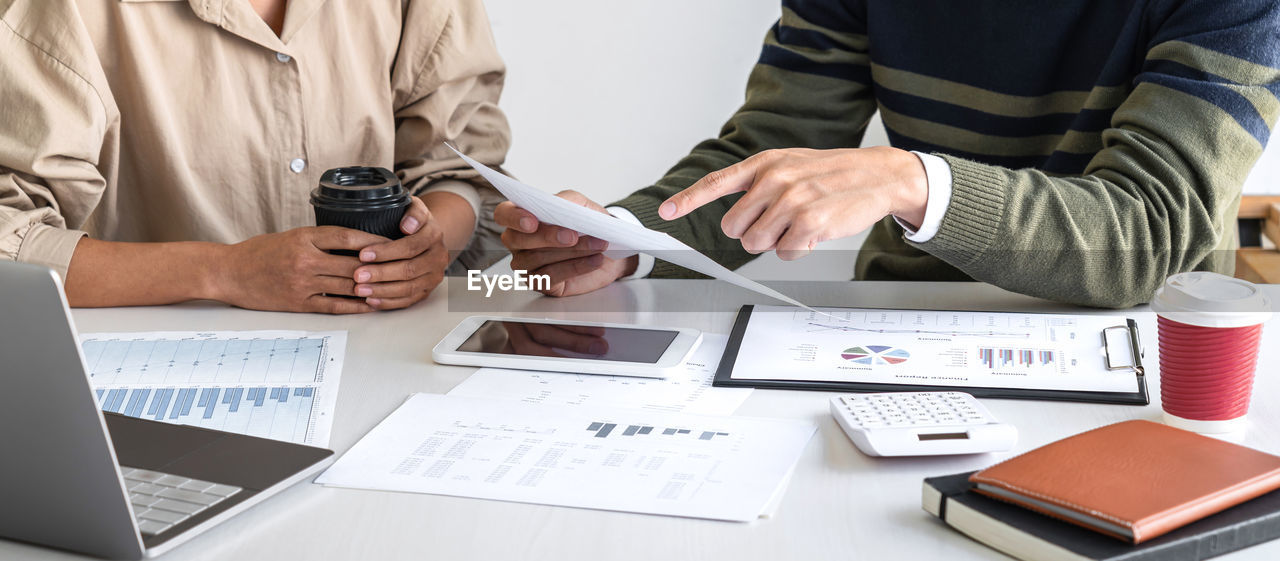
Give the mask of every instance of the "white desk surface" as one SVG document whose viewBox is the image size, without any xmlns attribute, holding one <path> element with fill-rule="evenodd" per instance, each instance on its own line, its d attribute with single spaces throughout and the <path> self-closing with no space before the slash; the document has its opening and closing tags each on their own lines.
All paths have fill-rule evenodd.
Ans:
<svg viewBox="0 0 1280 561">
<path fill-rule="evenodd" d="M 205 559 L 266 560 L 366 559 L 591 560 L 720 559 L 730 561 L 805 559 L 1000 559 L 1004 556 L 955 532 L 920 509 L 922 478 L 982 468 L 1010 455 L 872 459 L 858 452 L 829 415 L 826 392 L 756 390 L 737 415 L 810 419 L 820 427 L 802 457 L 776 517 L 749 524 L 719 522 L 437 496 L 324 488 L 313 484 L 301 484 L 194 539 L 161 559 L 172 561 Z M 718 281 L 650 280 L 624 282 L 593 294 L 558 300 L 527 293 L 496 295 L 487 302 L 464 292 L 465 282 L 454 279 L 449 297 L 443 288 L 410 310 L 348 317 L 252 312 L 204 302 L 161 308 L 75 310 L 74 315 L 81 332 L 106 331 L 278 329 L 349 330 L 348 349 L 330 447 L 341 454 L 413 392 L 446 393 L 475 369 L 432 364 L 429 350 L 467 314 L 501 314 L 693 327 L 727 334 L 739 305 L 771 301 Z M 1073 309 L 1006 292 L 988 285 L 943 283 L 769 283 L 811 305 L 1021 311 L 1117 312 Z M 997 417 L 1019 427 L 1018 453 L 1097 426 L 1134 418 L 1159 420 L 1159 376 L 1147 375 L 1153 403 L 1146 407 L 1015 400 L 983 400 Z M 1267 326 L 1246 445 L 1280 454 L 1280 319 Z M 0 559 L 84 559 L 78 556 L 0 540 Z M 1153 314 L 1141 308 L 1121 312 L 1140 319 L 1150 375 L 1158 363 Z M 1223 559 L 1280 559 L 1279 540 L 1239 552 Z M 1265 287 L 1279 301 L 1280 285 Z"/>
</svg>

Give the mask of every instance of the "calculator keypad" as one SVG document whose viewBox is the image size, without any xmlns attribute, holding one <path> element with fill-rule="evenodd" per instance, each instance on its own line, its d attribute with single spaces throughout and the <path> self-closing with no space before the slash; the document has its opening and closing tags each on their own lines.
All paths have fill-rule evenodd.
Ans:
<svg viewBox="0 0 1280 561">
<path fill-rule="evenodd" d="M 983 424 L 995 422 L 976 402 L 969 394 L 957 392 L 923 392 L 913 393 L 858 394 L 840 397 L 841 403 L 850 411 L 852 419 L 863 428 L 872 429 L 881 428 L 950 426 Z"/>
</svg>

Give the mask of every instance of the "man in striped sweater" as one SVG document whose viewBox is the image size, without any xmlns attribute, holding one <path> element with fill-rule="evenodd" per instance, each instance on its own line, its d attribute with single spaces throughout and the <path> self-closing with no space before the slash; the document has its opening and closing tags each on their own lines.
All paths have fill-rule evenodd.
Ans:
<svg viewBox="0 0 1280 561">
<path fill-rule="evenodd" d="M 771 249 L 787 260 L 802 256 L 820 242 L 872 229 L 855 265 L 857 279 L 980 280 L 1020 293 L 1076 304 L 1121 307 L 1145 302 L 1168 275 L 1189 270 L 1231 271 L 1241 184 L 1259 156 L 1280 113 L 1280 4 L 1277 0 L 1075 0 L 1048 3 L 995 0 L 783 0 L 782 17 L 769 33 L 748 84 L 745 102 L 715 139 L 704 141 L 657 182 L 608 208 L 612 214 L 670 234 L 733 268 Z M 690 272 L 642 256 L 616 261 L 603 256 L 604 242 L 539 222 L 529 213 L 507 202 L 495 213 L 516 268 L 551 276 L 553 296 L 583 293 L 628 276 L 685 276 Z M 866 124 L 879 109 L 893 147 L 858 149 Z M 561 196 L 606 211 L 575 192 Z"/>
</svg>

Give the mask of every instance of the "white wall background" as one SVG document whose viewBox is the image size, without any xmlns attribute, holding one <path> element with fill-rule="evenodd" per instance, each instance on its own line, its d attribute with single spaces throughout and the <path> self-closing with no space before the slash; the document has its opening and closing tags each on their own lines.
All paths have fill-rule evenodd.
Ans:
<svg viewBox="0 0 1280 561">
<path fill-rule="evenodd" d="M 1245 195 L 1258 194 L 1280 194 L 1280 125 L 1273 130 L 1271 138 L 1260 160 L 1252 171 L 1244 186 Z"/>
<path fill-rule="evenodd" d="M 514 140 L 506 168 L 525 182 L 546 190 L 575 189 L 602 203 L 611 202 L 653 182 L 700 140 L 716 136 L 721 125 L 743 101 L 746 78 L 758 55 L 764 35 L 780 14 L 780 0 L 650 0 L 626 2 L 615 0 L 486 0 L 496 39 L 509 71 L 502 105 L 511 122 Z M 785 263 L 768 254 L 741 270 L 756 279 L 850 279 L 854 254 L 845 251 L 820 251 L 796 263 Z M 1246 193 L 1280 193 L 1280 138 L 1272 144 L 1246 187 Z M 879 119 L 872 121 L 864 145 L 887 144 Z M 863 236 L 827 243 L 822 250 L 857 249 Z"/>
</svg>

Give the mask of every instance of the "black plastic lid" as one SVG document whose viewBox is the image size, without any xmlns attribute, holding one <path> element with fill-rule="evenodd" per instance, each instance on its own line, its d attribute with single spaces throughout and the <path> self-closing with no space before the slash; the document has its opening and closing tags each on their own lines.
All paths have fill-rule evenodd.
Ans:
<svg viewBox="0 0 1280 561">
<path fill-rule="evenodd" d="M 409 204 L 409 196 L 394 173 L 387 169 L 379 167 L 342 167 L 328 170 L 323 174 L 318 187 L 311 193 L 311 202 L 314 206 L 346 211 L 364 211 L 383 210 Z"/>
</svg>

